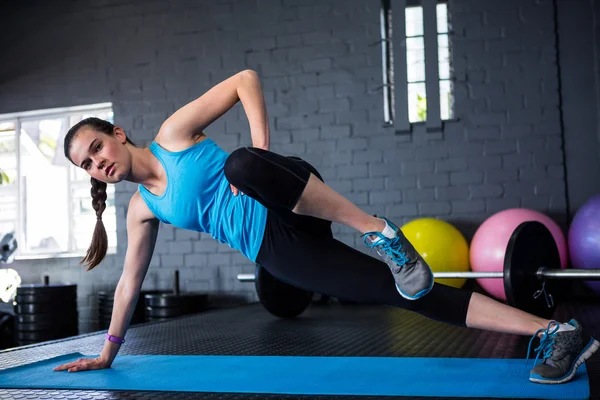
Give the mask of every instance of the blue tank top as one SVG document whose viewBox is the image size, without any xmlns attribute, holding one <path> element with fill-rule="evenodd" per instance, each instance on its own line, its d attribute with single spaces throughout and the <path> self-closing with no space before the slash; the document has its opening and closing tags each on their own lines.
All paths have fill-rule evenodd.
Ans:
<svg viewBox="0 0 600 400">
<path fill-rule="evenodd" d="M 153 140 L 149 148 L 162 164 L 166 172 L 167 184 L 164 193 L 158 197 L 146 189 L 143 185 L 139 185 L 140 194 L 149 208 L 160 221 L 185 229 L 208 233 L 217 240 L 239 251 L 255 263 L 262 242 L 266 224 L 267 210 L 261 203 L 246 195 L 234 196 L 224 173 L 224 165 L 228 155 L 211 139 L 207 138 L 182 151 L 174 152 L 166 150 Z"/>
</svg>

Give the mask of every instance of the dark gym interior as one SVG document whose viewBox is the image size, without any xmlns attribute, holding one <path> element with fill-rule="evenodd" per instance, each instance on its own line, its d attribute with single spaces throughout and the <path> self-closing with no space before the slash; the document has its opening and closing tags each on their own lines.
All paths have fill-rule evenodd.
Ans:
<svg viewBox="0 0 600 400">
<path fill-rule="evenodd" d="M 31 0 L 2 4 L 4 28 L 0 40 L 4 55 L 0 68 L 0 174 L 5 169 L 8 177 L 0 187 L 0 236 L 15 228 L 20 247 L 2 269 L 18 272 L 21 286 L 13 300 L 0 297 L 0 371 L 73 352 L 99 354 L 110 322 L 112 294 L 122 272 L 127 245 L 126 208 L 138 185 L 121 182 L 110 194 L 109 255 L 91 272 L 78 263 L 90 240 L 82 227 L 90 214 L 89 181 L 45 182 L 52 178 L 21 167 L 20 185 L 8 179 L 14 162 L 44 141 L 42 124 L 32 128 L 32 121 L 84 116 L 93 109 L 110 116 L 138 146 L 150 145 L 165 119 L 224 79 L 248 68 L 259 75 L 270 123 L 271 151 L 304 158 L 318 169 L 327 184 L 370 214 L 384 215 L 401 225 L 424 218 L 442 219 L 457 228 L 469 246 L 483 222 L 504 210 L 525 209 L 550 217 L 562 234 L 567 268 L 578 268 L 575 240 L 595 241 L 595 255 L 580 259 L 600 261 L 600 232 L 574 232 L 573 222 L 584 209 L 600 219 L 600 2 L 593 0 L 437 0 L 438 15 L 422 13 L 422 31 L 409 38 L 425 43 L 423 71 L 440 73 L 440 80 L 405 80 L 409 39 L 398 38 L 397 6 L 405 8 L 406 19 L 434 3 L 427 0 L 150 0 L 60 0 L 49 2 Z M 510 358 L 525 359 L 530 337 L 446 325 L 405 310 L 370 304 L 356 304 L 314 293 L 295 318 L 279 318 L 260 302 L 256 284 L 239 278 L 257 272 L 257 266 L 241 254 L 204 233 L 187 231 L 162 223 L 139 303 L 120 355 L 162 354 L 181 355 Z M 332 398 L 327 396 L 264 394 L 121 391 L 11 388 L 0 390 L 0 399 L 25 398 L 125 399 L 130 398 Z M 564 279 L 554 285 L 555 311 L 546 317 L 565 322 L 575 317 L 596 340 L 600 337 L 600 283 Z M 246 115 L 240 103 L 205 130 L 227 152 L 252 144 Z M 35 323 L 50 325 L 66 314 L 70 325 L 54 338 L 17 332 L 17 319 L 35 309 L 51 316 Z M 600 398 L 600 355 L 586 361 L 590 398 Z M 366 253 L 360 233 L 340 224 L 333 224 L 335 238 Z M 435 89 L 436 106 L 428 105 L 424 118 L 415 91 Z M 16 126 L 28 133 L 19 150 L 2 142 Z M 53 165 L 67 170 L 60 136 L 52 149 Z M 463 287 L 485 294 L 487 289 L 471 278 Z M 448 47 L 430 50 L 433 35 Z M 46 305 L 24 305 L 38 295 Z M 432 51 L 439 60 L 433 68 L 427 60 Z M 167 307 L 157 299 L 175 293 Z M 340 395 L 335 398 L 380 398 L 375 396 Z M 56 211 L 68 201 L 71 212 Z M 13 279 L 15 274 L 6 272 L 0 279 Z M 65 200 L 51 198 L 62 190 Z M 165 309 L 179 301 L 171 315 Z M 600 268 L 587 262 L 586 269 Z"/>
</svg>

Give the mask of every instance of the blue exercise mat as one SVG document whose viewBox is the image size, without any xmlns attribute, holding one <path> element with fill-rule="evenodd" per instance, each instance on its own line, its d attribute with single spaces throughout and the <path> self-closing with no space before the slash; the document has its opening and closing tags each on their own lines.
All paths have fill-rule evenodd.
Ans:
<svg viewBox="0 0 600 400">
<path fill-rule="evenodd" d="M 118 356 L 110 369 L 72 373 L 65 371 L 53 371 L 54 367 L 83 357 L 93 358 L 76 353 L 0 371 L 0 388 L 22 388 L 165 391 L 315 395 L 425 396 L 446 397 L 473 397 L 571 399 L 588 399 L 590 392 L 585 365 L 581 366 L 571 383 L 556 385 L 542 385 L 529 382 L 528 375 L 532 362 L 527 368 L 523 359 L 414 358 L 376 357 L 302 357 L 280 356 L 228 356 L 126 355 Z"/>
</svg>

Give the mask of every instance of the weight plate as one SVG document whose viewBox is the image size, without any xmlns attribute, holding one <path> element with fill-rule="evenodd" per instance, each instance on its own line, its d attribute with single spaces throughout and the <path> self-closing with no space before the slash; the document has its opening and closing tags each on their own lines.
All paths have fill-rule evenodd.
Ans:
<svg viewBox="0 0 600 400">
<path fill-rule="evenodd" d="M 74 293 L 66 293 L 56 292 L 58 293 L 48 294 L 49 293 L 43 294 L 40 293 L 36 294 L 18 294 L 15 298 L 15 302 L 20 304 L 27 303 L 44 303 L 55 302 L 66 303 L 78 300 Z"/>
<path fill-rule="evenodd" d="M 171 294 L 174 292 L 171 290 L 144 290 L 140 292 L 140 297 L 144 297 L 146 295 L 152 295 L 167 294 Z"/>
<path fill-rule="evenodd" d="M 151 295 L 149 294 L 145 295 L 145 301 L 146 307 L 175 308 L 182 308 L 182 307 L 199 310 L 205 307 L 208 302 L 208 294 L 190 293 L 180 293 L 179 295 L 173 294 L 161 294 Z"/>
<path fill-rule="evenodd" d="M 108 307 L 106 307 L 108 306 L 98 307 L 99 313 L 103 314 L 112 315 L 113 308 L 112 306 Z"/>
<path fill-rule="evenodd" d="M 66 323 L 73 320 L 78 321 L 78 312 L 67 312 L 69 313 L 53 314 L 31 314 L 15 315 L 15 320 L 19 323 L 41 323 L 52 322 L 58 324 Z"/>
<path fill-rule="evenodd" d="M 57 293 L 72 293 L 76 294 L 77 288 L 77 284 L 51 284 L 47 285 L 41 284 L 21 284 L 17 289 L 17 294 L 24 295 L 48 294 Z"/>
<path fill-rule="evenodd" d="M 78 333 L 76 329 L 72 329 L 70 330 L 65 330 L 61 332 L 42 332 L 44 331 L 36 332 L 17 332 L 17 340 L 34 341 L 43 341 L 54 340 L 74 336 L 76 336 Z"/>
<path fill-rule="evenodd" d="M 75 328 L 79 325 L 77 320 L 73 320 L 65 323 L 57 324 L 55 322 L 33 323 L 15 323 L 15 329 L 22 332 L 29 331 L 42 331 L 49 332 L 67 330 Z"/>
<path fill-rule="evenodd" d="M 146 307 L 146 314 L 145 312 L 146 317 L 151 318 L 159 317 L 162 318 L 170 318 L 177 317 L 182 315 L 189 314 L 185 309 L 175 308 L 160 308 Z"/>
<path fill-rule="evenodd" d="M 263 267 L 257 263 L 255 285 L 260 302 L 266 310 L 277 317 L 286 318 L 293 318 L 299 315 L 307 309 L 312 300 L 313 292 L 307 291 L 288 284 L 281 281 L 272 275 Z"/>
<path fill-rule="evenodd" d="M 62 314 L 66 312 L 73 312 L 77 310 L 77 303 L 73 304 L 73 303 L 66 305 L 50 303 L 32 303 L 28 304 L 27 303 L 23 304 L 15 304 L 14 309 L 15 314 L 23 315 L 28 314 Z"/>
<path fill-rule="evenodd" d="M 542 223 L 535 221 L 527 221 L 518 226 L 513 233 L 508 244 L 504 264 L 504 284 L 508 304 L 522 310 L 546 319 L 550 319 L 556 308 L 556 298 L 553 305 L 549 308 L 544 294 L 534 299 L 534 294 L 542 288 L 542 281 L 536 275 L 539 268 L 544 267 L 551 269 L 560 269 L 560 256 L 552 234 Z M 546 292 L 550 294 L 556 293 L 556 281 L 548 280 L 545 285 Z"/>
<path fill-rule="evenodd" d="M 0 350 L 9 348 L 14 347 L 14 316 L 11 314 L 0 312 Z"/>
</svg>

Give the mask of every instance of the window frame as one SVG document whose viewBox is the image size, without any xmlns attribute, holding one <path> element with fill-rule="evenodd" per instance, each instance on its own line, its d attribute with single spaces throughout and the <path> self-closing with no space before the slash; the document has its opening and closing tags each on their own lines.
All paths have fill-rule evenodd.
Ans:
<svg viewBox="0 0 600 400">
<path fill-rule="evenodd" d="M 424 127 L 427 133 L 441 135 L 445 124 L 458 121 L 453 101 L 450 118 L 441 119 L 441 106 L 440 85 L 441 81 L 448 81 L 451 86 L 452 99 L 454 99 L 454 85 L 455 79 L 452 69 L 452 38 L 453 34 L 448 11 L 448 28 L 446 33 L 438 33 L 437 26 L 437 4 L 444 4 L 449 7 L 449 0 L 381 0 L 380 15 L 380 20 L 382 52 L 384 126 L 393 128 L 397 134 L 410 133 L 418 127 Z M 425 49 L 425 60 L 434 60 L 434 62 L 425 62 L 425 81 L 427 95 L 434 92 L 434 96 L 425 96 L 435 101 L 427 101 L 427 118 L 423 121 L 410 122 L 409 113 L 407 56 L 406 41 L 406 11 L 407 7 L 423 7 L 423 35 L 417 37 L 423 37 Z M 438 38 L 440 34 L 447 35 L 450 61 L 450 75 L 448 79 L 441 79 L 439 75 L 439 47 Z M 400 9 L 397 16 L 392 14 L 395 9 Z M 428 79 L 429 76 L 436 76 L 436 79 Z M 432 113 L 434 118 L 428 118 Z"/>
</svg>

